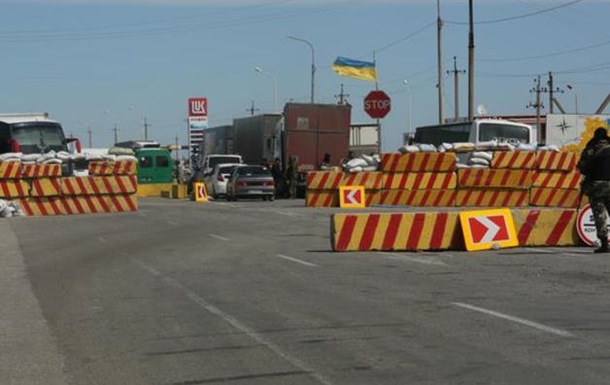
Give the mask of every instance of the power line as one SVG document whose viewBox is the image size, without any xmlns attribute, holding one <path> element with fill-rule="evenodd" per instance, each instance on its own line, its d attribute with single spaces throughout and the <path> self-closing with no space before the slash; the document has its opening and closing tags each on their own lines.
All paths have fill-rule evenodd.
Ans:
<svg viewBox="0 0 610 385">
<path fill-rule="evenodd" d="M 610 44 L 610 40 L 595 44 L 563 51 L 552 53 L 538 55 L 526 57 L 509 59 L 511 58 L 495 59 L 478 59 L 478 61 L 485 62 L 511 62 L 531 60 L 547 58 L 556 56 L 560 56 L 568 54 L 587 50 L 596 48 Z"/>
<path fill-rule="evenodd" d="M 569 2 L 555 6 L 540 10 L 520 15 L 502 18 L 498 19 L 479 21 L 473 23 L 477 25 L 488 24 L 494 24 L 526 18 L 537 15 L 554 11 L 555 10 L 569 6 L 570 6 L 583 1 L 584 0 L 574 0 Z M 468 22 L 450 21 L 444 21 L 448 24 L 461 25 L 468 25 Z"/>
<path fill-rule="evenodd" d="M 72 41 L 106 39 L 128 38 L 144 36 L 151 36 L 170 33 L 177 33 L 195 30 L 204 30 L 237 27 L 276 20 L 300 17 L 306 15 L 321 13 L 341 8 L 352 1 L 347 0 L 342 2 L 331 5 L 319 6 L 305 11 L 301 10 L 297 11 L 284 11 L 265 14 L 257 16 L 248 15 L 230 20 L 222 20 L 215 22 L 203 23 L 199 20 L 175 26 L 171 26 L 155 28 L 85 33 L 74 35 L 75 31 L 65 30 L 61 30 L 57 33 L 51 33 L 40 30 L 31 32 L 24 35 L 13 35 L 9 32 L 0 33 L 0 41 L 7 42 L 25 42 Z M 108 29 L 100 26 L 98 29 Z"/>
</svg>

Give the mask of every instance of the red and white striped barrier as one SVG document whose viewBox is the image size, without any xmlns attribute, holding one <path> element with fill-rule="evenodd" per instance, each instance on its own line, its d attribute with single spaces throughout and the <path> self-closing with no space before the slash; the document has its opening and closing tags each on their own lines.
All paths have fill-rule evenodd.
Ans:
<svg viewBox="0 0 610 385">
<path fill-rule="evenodd" d="M 466 189 L 458 188 L 456 196 L 456 206 L 471 207 L 521 207 L 529 205 L 529 190 L 505 189 Z"/>
<path fill-rule="evenodd" d="M 430 172 L 415 172 L 411 173 L 383 173 L 383 188 L 387 190 L 409 190 L 424 189 L 428 190 L 435 189 L 454 189 L 457 185 L 457 174 L 453 172 L 440 172 L 436 173 Z"/>
<path fill-rule="evenodd" d="M 134 175 L 114 175 L 110 176 L 98 176 L 76 177 L 69 177 L 63 178 L 62 194 L 68 196 L 93 195 L 131 194 L 137 192 L 137 177 Z"/>
<path fill-rule="evenodd" d="M 118 160 L 116 161 L 90 161 L 88 169 L 90 175 L 100 175 L 104 176 L 113 175 L 135 175 L 137 172 L 137 162 L 130 160 Z"/>
<path fill-rule="evenodd" d="M 0 161 L 0 179 L 16 179 L 21 178 L 21 161 Z"/>
<path fill-rule="evenodd" d="M 526 189 L 531 187 L 533 180 L 533 172 L 529 170 L 503 169 L 471 168 L 467 169 L 460 169 L 457 171 L 458 175 L 457 188 L 469 187 L 470 188 L 503 188 Z"/>
<path fill-rule="evenodd" d="M 450 172 L 455 170 L 457 161 L 455 153 L 447 152 L 440 153 L 436 152 L 417 152 L 415 153 L 387 153 L 381 154 L 381 171 L 394 173 L 407 172 Z"/>
<path fill-rule="evenodd" d="M 433 189 L 429 190 L 383 190 L 380 194 L 380 204 L 385 205 L 425 207 L 450 207 L 455 206 L 456 198 L 457 193 L 455 189 L 450 189 L 446 190 L 442 189 Z"/>
<path fill-rule="evenodd" d="M 531 151 L 494 151 L 490 166 L 491 168 L 500 169 L 533 169 L 536 164 L 536 157 L 535 152 Z"/>
<path fill-rule="evenodd" d="M 31 178 L 54 177 L 61 177 L 62 173 L 61 164 L 22 164 L 22 178 Z"/>
<path fill-rule="evenodd" d="M 536 167 L 538 170 L 559 171 L 573 171 L 576 167 L 579 154 L 572 152 L 564 152 L 542 151 L 537 152 Z"/>
</svg>

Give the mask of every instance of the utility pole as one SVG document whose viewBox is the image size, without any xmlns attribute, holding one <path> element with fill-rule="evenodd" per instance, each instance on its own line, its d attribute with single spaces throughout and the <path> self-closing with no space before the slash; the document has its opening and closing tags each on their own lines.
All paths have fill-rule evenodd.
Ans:
<svg viewBox="0 0 610 385">
<path fill-rule="evenodd" d="M 175 149 L 176 147 L 175 154 L 175 161 L 177 164 L 178 160 L 178 153 L 179 139 L 177 133 L 175 136 Z"/>
<path fill-rule="evenodd" d="M 250 112 L 251 116 L 253 116 L 256 111 L 260 111 L 259 110 L 258 108 L 255 108 L 254 100 L 251 100 L 251 106 L 248 110 L 247 108 L 246 111 Z"/>
<path fill-rule="evenodd" d="M 534 88 L 530 89 L 530 92 L 536 92 L 536 103 L 529 103 L 526 108 L 532 107 L 536 109 L 536 118 L 537 136 L 537 140 L 540 144 L 545 139 L 542 134 L 540 112 L 541 108 L 544 108 L 543 104 L 542 104 L 540 95 L 542 92 L 546 92 L 546 90 L 540 86 L 540 76 L 538 75 L 537 79 L 534 79 L 535 84 Z"/>
<path fill-rule="evenodd" d="M 92 143 L 92 131 L 90 126 L 89 126 L 87 131 L 88 135 L 88 144 L 89 148 L 93 148 Z"/>
<path fill-rule="evenodd" d="M 468 48 L 469 52 L 468 75 L 469 84 L 468 91 L 468 121 L 474 121 L 474 47 L 475 49 L 474 40 L 474 33 L 473 10 L 473 0 L 469 0 L 469 43 Z"/>
<path fill-rule="evenodd" d="M 458 75 L 466 73 L 466 71 L 464 70 L 458 70 L 457 67 L 456 60 L 456 56 L 453 57 L 454 63 L 454 69 L 452 70 L 448 70 L 447 73 L 449 74 L 453 74 L 454 78 L 454 106 L 455 114 L 454 112 L 455 121 L 457 122 L 459 118 L 459 86 Z"/>
<path fill-rule="evenodd" d="M 114 142 L 115 144 L 118 143 L 118 133 L 119 129 L 118 128 L 117 123 L 114 123 L 114 129 L 113 127 L 114 135 Z"/>
<path fill-rule="evenodd" d="M 344 85 L 342 82 L 341 86 L 341 90 L 340 94 L 334 96 L 339 99 L 338 104 L 339 105 L 343 105 L 348 104 L 347 99 L 350 95 L 345 93 L 344 90 Z"/>
<path fill-rule="evenodd" d="M 148 129 L 151 125 L 147 123 L 147 118 L 148 117 L 144 116 L 144 124 L 143 122 L 144 130 L 144 140 L 148 140 Z"/>
<path fill-rule="evenodd" d="M 552 72 L 548 73 L 549 78 L 547 83 L 549 87 L 548 91 L 549 93 L 549 105 L 550 105 L 549 109 L 549 113 L 553 114 L 553 107 L 557 102 L 554 98 L 553 93 L 556 92 L 562 93 L 565 92 L 561 89 L 557 87 L 554 88 L 553 77 Z"/>
<path fill-rule="evenodd" d="M 443 82 L 442 75 L 443 77 L 442 64 L 442 26 L 443 24 L 440 13 L 440 0 L 437 0 L 437 66 L 438 74 L 437 72 L 438 99 L 438 114 L 439 124 L 444 124 L 443 99 Z"/>
</svg>

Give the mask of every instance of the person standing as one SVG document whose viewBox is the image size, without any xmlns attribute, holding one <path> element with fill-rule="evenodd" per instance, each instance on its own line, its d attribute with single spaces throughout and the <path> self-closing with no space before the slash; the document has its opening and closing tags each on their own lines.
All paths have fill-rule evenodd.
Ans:
<svg viewBox="0 0 610 385">
<path fill-rule="evenodd" d="M 289 197 L 292 199 L 296 198 L 297 194 L 298 163 L 295 156 L 291 156 L 288 163 L 287 170 L 287 178 L 289 190 Z"/>
<path fill-rule="evenodd" d="M 593 214 L 597 237 L 600 241 L 600 247 L 594 250 L 595 253 L 606 253 L 610 252 L 608 241 L 607 216 L 607 212 L 610 212 L 610 138 L 605 127 L 600 127 L 595 130 L 593 138 L 588 142 L 581 154 L 577 168 L 584 177 L 581 183 L 581 189 L 583 194 L 587 195 Z"/>
</svg>

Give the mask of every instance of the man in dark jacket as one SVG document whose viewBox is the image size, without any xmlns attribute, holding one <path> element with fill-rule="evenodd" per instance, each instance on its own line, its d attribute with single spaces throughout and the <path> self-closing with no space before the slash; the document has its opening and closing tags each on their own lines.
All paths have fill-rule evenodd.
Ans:
<svg viewBox="0 0 610 385">
<path fill-rule="evenodd" d="M 581 155 L 578 165 L 578 169 L 584 177 L 581 186 L 583 193 L 588 196 L 591 207 L 593 213 L 597 236 L 600 241 L 600 247 L 595 250 L 595 253 L 606 253 L 610 252 L 608 242 L 608 232 L 606 222 L 608 211 L 610 214 L 610 139 L 605 128 L 602 127 L 595 129 L 594 136 L 587 144 Z"/>
</svg>

